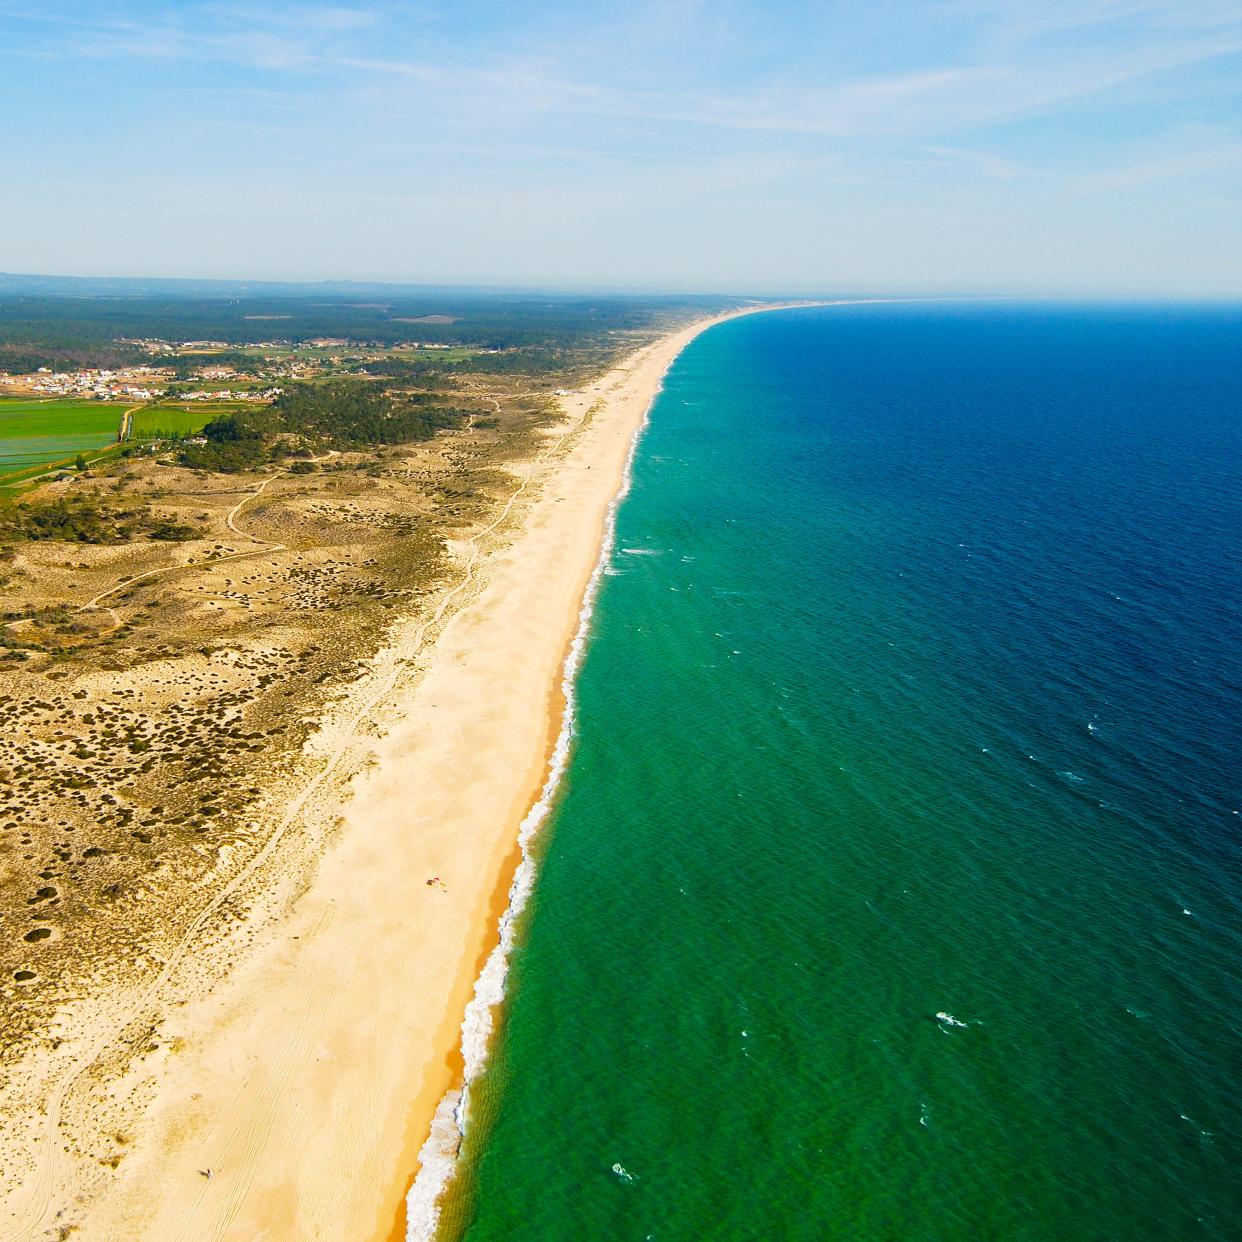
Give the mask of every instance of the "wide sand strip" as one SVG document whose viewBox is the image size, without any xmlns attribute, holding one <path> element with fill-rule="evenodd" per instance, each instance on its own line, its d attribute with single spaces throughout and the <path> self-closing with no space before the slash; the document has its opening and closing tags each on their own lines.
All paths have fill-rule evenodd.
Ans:
<svg viewBox="0 0 1242 1242">
<path fill-rule="evenodd" d="M 501 523 L 461 549 L 465 575 L 432 646 L 389 653 L 395 666 L 408 657 L 425 670 L 400 701 L 395 723 L 372 743 L 376 759 L 353 780 L 342 823 L 314 876 L 287 916 L 267 924 L 227 979 L 209 992 L 169 998 L 180 1051 L 161 1063 L 142 1122 L 103 1199 L 74 1211 L 72 1187 L 49 1187 L 45 1216 L 27 1236 L 43 1237 L 59 1200 L 86 1240 L 381 1239 L 390 1236 L 438 1101 L 456 1083 L 460 1022 L 480 966 L 496 937 L 496 921 L 514 865 L 516 827 L 537 796 L 559 720 L 558 688 L 561 669 L 631 445 L 671 360 L 712 318 L 664 338 L 587 388 L 562 398 L 568 421 L 552 432 Z"/>
</svg>

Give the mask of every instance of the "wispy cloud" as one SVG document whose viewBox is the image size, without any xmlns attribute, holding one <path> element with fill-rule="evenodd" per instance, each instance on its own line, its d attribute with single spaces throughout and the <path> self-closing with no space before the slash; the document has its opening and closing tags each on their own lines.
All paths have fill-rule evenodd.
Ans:
<svg viewBox="0 0 1242 1242">
<path fill-rule="evenodd" d="M 96 183 L 120 166 L 150 168 L 158 186 L 180 185 L 257 221 L 347 218 L 351 200 L 379 237 L 405 246 L 408 221 L 460 220 L 468 255 L 489 220 L 533 245 L 544 230 L 550 255 L 578 228 L 581 252 L 637 224 L 705 254 L 702 221 L 745 221 L 726 243 L 748 253 L 768 220 L 791 256 L 821 248 L 825 218 L 865 233 L 871 246 L 886 228 L 929 239 L 972 222 L 960 248 L 989 220 L 998 244 L 1012 221 L 1019 250 L 1032 227 L 1078 230 L 1083 220 L 1133 219 L 1137 206 L 1150 206 L 1152 231 L 1237 237 L 1226 207 L 1238 197 L 1242 163 L 1242 5 L 1232 0 L 777 0 L 637 0 L 609 9 L 562 0 L 510 5 L 494 0 L 305 0 L 0 0 L 0 107 L 24 123 L 0 128 L 0 155 L 26 168 L 53 148 L 70 153 L 58 175 Z M 203 184 L 201 155 L 184 136 L 207 128 L 226 137 L 229 152 Z M 15 194 L 3 205 L 11 237 L 37 234 L 42 225 Z"/>
<path fill-rule="evenodd" d="M 101 6 L 84 12 L 50 6 L 46 9 L 3 8 L 0 15 L 52 27 L 60 31 L 40 49 L 45 55 L 63 59 L 129 59 L 212 63 L 269 72 L 327 69 L 344 64 L 341 49 L 350 37 L 362 37 L 384 19 L 385 10 L 374 7 L 303 5 L 286 6 L 213 2 L 174 8 L 152 15 L 130 16 L 124 7 Z"/>
<path fill-rule="evenodd" d="M 233 3 L 210 3 L 202 6 L 201 14 L 254 28 L 277 28 L 289 31 L 310 31 L 337 32 L 370 28 L 375 26 L 383 19 L 384 11 L 378 8 L 311 5 L 296 5 L 280 9 L 269 5 L 248 5 Z"/>
<path fill-rule="evenodd" d="M 986 127 L 1061 112 L 1085 101 L 1107 97 L 1149 78 L 1242 54 L 1242 9 L 1213 0 L 1174 6 L 1130 0 L 1048 0 L 1044 3 L 949 0 L 942 10 L 960 21 L 973 16 L 981 27 L 976 45 L 902 73 L 833 76 L 827 82 L 788 72 L 762 82 L 710 88 L 667 85 L 677 75 L 645 76 L 626 63 L 612 63 L 606 46 L 586 56 L 580 31 L 566 47 L 550 41 L 535 55 L 459 40 L 450 53 L 418 45 L 428 19 L 404 5 L 399 14 L 388 5 L 262 5 L 215 0 L 169 9 L 151 20 L 126 19 L 123 8 L 95 10 L 94 18 L 52 7 L 40 19 L 64 24 L 76 32 L 43 51 L 57 56 L 217 64 L 264 74 L 316 74 L 347 90 L 394 78 L 406 92 L 434 92 L 440 100 L 459 101 L 472 115 L 490 108 L 502 123 L 517 113 L 562 111 L 565 119 L 685 126 L 831 140 L 873 135 L 908 136 L 943 140 Z M 1127 37 L 1063 41 L 1052 36 L 1127 24 Z M 677 24 L 693 18 L 697 3 L 678 6 Z"/>
<path fill-rule="evenodd" d="M 960 169 L 967 169 L 987 179 L 1009 181 L 1036 178 L 1042 175 L 1029 166 L 991 151 L 938 146 L 922 148 L 928 163 L 934 166 L 948 166 Z"/>
<path fill-rule="evenodd" d="M 615 112 L 654 119 L 755 130 L 842 137 L 871 134 L 947 134 L 1062 110 L 1078 102 L 1102 96 L 1143 79 L 1242 53 L 1241 30 L 1169 43 L 1127 55 L 1093 54 L 1048 61 L 998 63 L 928 69 L 901 75 L 847 81 L 825 87 L 793 87 L 781 82 L 762 90 L 703 96 L 612 94 L 603 97 Z"/>
</svg>

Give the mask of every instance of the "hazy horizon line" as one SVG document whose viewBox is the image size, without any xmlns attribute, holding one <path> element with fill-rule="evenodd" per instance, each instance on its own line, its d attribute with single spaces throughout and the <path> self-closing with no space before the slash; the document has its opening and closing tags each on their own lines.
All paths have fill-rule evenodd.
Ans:
<svg viewBox="0 0 1242 1242">
<path fill-rule="evenodd" d="M 1242 302 L 1242 290 L 1228 293 L 1097 288 L 1010 288 L 890 286 L 883 285 L 834 289 L 777 287 L 741 289 L 722 287 L 687 288 L 640 283 L 584 282 L 515 283 L 442 280 L 399 280 L 343 276 L 306 276 L 302 277 L 110 274 L 71 272 L 18 272 L 0 269 L 0 295 L 54 293 L 56 289 L 20 288 L 20 284 L 138 285 L 219 287 L 237 291 L 252 290 L 257 294 L 279 290 L 408 292 L 418 294 L 456 292 L 492 295 L 544 295 L 716 299 L 763 302 L 786 300 L 806 301 L 857 300 L 984 300 L 1203 303 L 1224 304 Z"/>
</svg>

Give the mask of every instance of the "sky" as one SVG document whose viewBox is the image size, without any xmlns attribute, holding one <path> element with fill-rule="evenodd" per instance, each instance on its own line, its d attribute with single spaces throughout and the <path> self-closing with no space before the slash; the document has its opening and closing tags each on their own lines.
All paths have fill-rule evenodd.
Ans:
<svg viewBox="0 0 1242 1242">
<path fill-rule="evenodd" d="M 1242 296 L 1242 0 L 818 0 L 546 0 L 360 1 L 320 5 L 251 0 L 0 0 L 0 271 L 52 274 L 361 280 L 746 293 L 939 292 Z"/>
</svg>

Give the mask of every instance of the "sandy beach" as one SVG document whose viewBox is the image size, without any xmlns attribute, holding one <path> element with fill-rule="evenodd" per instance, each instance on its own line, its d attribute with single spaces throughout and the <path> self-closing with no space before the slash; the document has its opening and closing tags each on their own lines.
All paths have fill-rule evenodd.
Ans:
<svg viewBox="0 0 1242 1242">
<path fill-rule="evenodd" d="M 403 1232 L 404 1201 L 437 1105 L 461 1080 L 460 1027 L 476 978 L 493 944 L 517 859 L 516 828 L 538 796 L 561 717 L 560 673 L 632 445 L 670 361 L 696 335 L 719 319 L 707 319 L 663 338 L 596 382 L 561 398 L 566 418 L 515 476 L 514 496 L 490 524 L 455 549 L 462 573 L 429 619 L 403 634 L 375 660 L 311 741 L 322 775 L 298 793 L 260 856 L 203 912 L 156 982 L 171 1051 L 140 1066 L 141 1083 L 124 1084 L 147 1100 L 115 1176 L 88 1197 L 80 1192 L 54 1138 L 59 1100 L 53 1100 L 37 1165 L 11 1200 L 12 1238 L 38 1238 L 69 1211 L 86 1239 L 388 1239 Z M 210 989 L 193 986 L 194 935 L 245 889 L 267 918 L 231 940 L 228 977 Z M 281 870 L 281 850 L 298 839 L 311 812 L 335 826 L 309 880 L 296 880 Z M 76 1038 L 85 1067 L 105 1059 L 116 1015 Z M 114 1089 L 100 1076 L 100 1101 Z"/>
</svg>

